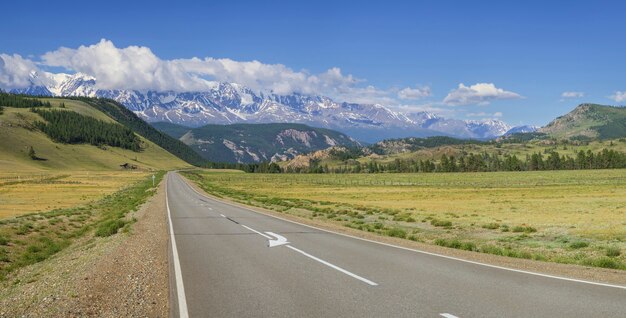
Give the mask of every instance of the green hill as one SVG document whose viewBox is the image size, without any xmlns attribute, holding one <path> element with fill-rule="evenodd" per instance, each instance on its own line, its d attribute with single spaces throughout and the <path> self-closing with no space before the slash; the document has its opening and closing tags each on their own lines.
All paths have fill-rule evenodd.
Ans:
<svg viewBox="0 0 626 318">
<path fill-rule="evenodd" d="M 568 114 L 557 118 L 538 131 L 542 132 L 556 138 L 577 139 L 613 139 L 626 137 L 626 107 L 617 107 L 594 104 L 581 104 Z"/>
<path fill-rule="evenodd" d="M 150 140 L 161 133 L 153 129 L 152 134 L 141 134 L 136 127 L 122 124 L 92 105 L 103 101 L 88 99 L 79 100 L 48 98 L 37 100 L 49 105 L 37 107 L 37 114 L 25 105 L 19 105 L 9 101 L 0 99 L 2 110 L 0 117 L 0 165 L 4 171 L 67 170 L 119 170 L 122 164 L 127 163 L 141 169 L 171 169 L 189 167 L 187 163 L 164 149 L 158 144 Z M 171 144 L 178 144 L 177 140 L 165 136 L 165 140 L 169 139 Z M 130 121 L 141 120 L 133 115 L 128 117 Z M 45 115 L 57 114 L 44 120 Z M 111 109 L 118 108 L 111 103 Z M 142 125 L 137 123 L 137 128 Z"/>
<path fill-rule="evenodd" d="M 249 163 L 267 161 L 274 159 L 288 159 L 300 154 L 328 148 L 334 146 L 357 147 L 359 143 L 342 133 L 328 129 L 316 128 L 301 124 L 244 124 L 222 125 L 208 125 L 197 128 L 190 128 L 169 123 L 154 123 L 153 126 L 169 135 L 179 139 L 191 147 L 204 158 L 214 162 Z"/>
</svg>

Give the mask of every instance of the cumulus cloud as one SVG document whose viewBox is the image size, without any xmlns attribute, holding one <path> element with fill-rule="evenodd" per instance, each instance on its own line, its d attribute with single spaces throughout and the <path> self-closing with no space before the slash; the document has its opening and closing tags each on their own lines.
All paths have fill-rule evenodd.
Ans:
<svg viewBox="0 0 626 318">
<path fill-rule="evenodd" d="M 585 96 L 585 94 L 584 92 L 572 91 L 566 91 L 561 94 L 561 98 L 564 99 L 572 99 L 581 98 Z"/>
<path fill-rule="evenodd" d="M 513 99 L 519 99 L 524 97 L 514 92 L 508 91 L 498 88 L 492 83 L 478 83 L 470 86 L 466 86 L 462 83 L 460 83 L 457 89 L 452 90 L 444 99 L 443 103 L 453 106 L 470 105 L 478 104 L 481 105 L 488 105 L 492 100 Z"/>
<path fill-rule="evenodd" d="M 70 73 L 82 73 L 96 78 L 96 89 L 118 89 L 171 91 L 205 91 L 213 87 L 212 81 L 237 83 L 259 92 L 272 93 L 283 95 L 294 93 L 322 95 L 342 101 L 396 106 L 402 104 L 399 100 L 414 100 L 431 96 L 431 89 L 427 86 L 382 89 L 365 83 L 366 81 L 344 73 L 337 67 L 330 68 L 324 72 L 313 74 L 305 70 L 294 70 L 282 64 L 268 64 L 257 61 L 238 61 L 226 58 L 198 57 L 166 60 L 159 57 L 148 47 L 140 46 L 116 47 L 112 41 L 103 39 L 96 43 L 73 48 L 63 47 L 43 54 L 38 62 L 16 55 L 0 54 L 0 87 L 7 89 L 29 86 L 29 72 L 38 70 L 38 65 L 45 69 L 49 67 L 64 68 Z M 46 80 L 47 76 L 42 76 L 40 80 Z"/>
<path fill-rule="evenodd" d="M 419 86 L 414 87 L 416 88 L 407 87 L 399 91 L 397 95 L 400 99 L 409 100 L 415 100 L 431 96 L 431 91 L 430 87 L 426 86 L 421 87 Z"/>
<path fill-rule="evenodd" d="M 148 47 L 132 46 L 125 48 L 118 48 L 110 41 L 103 39 L 99 43 L 74 49 L 63 47 L 57 50 L 45 53 L 42 57 L 43 63 L 48 66 L 60 67 L 94 76 L 97 80 L 97 86 L 102 89 L 173 90 L 181 91 L 188 90 L 198 90 L 206 87 L 202 80 L 187 73 L 178 62 L 160 60 Z"/>
<path fill-rule="evenodd" d="M 21 88 L 28 87 L 31 83 L 31 73 L 39 71 L 38 70 L 37 66 L 30 60 L 22 58 L 20 55 L 14 54 L 15 55 L 0 54 L 0 87 L 8 90 L 16 88 Z"/>
<path fill-rule="evenodd" d="M 610 98 L 617 102 L 622 102 L 626 101 L 626 91 L 617 91 L 612 95 L 608 97 Z"/>
<path fill-rule="evenodd" d="M 282 64 L 267 64 L 257 61 L 236 61 L 231 59 L 199 58 L 162 60 L 147 47 L 133 46 L 118 48 L 110 40 L 102 39 L 99 43 L 74 49 L 64 47 L 47 53 L 42 56 L 42 64 L 49 66 L 62 67 L 72 71 L 88 74 L 96 78 L 98 88 L 111 89 L 162 90 L 187 91 L 205 90 L 210 86 L 209 81 L 235 82 L 257 91 L 272 92 L 278 94 L 300 93 L 305 94 L 321 94 L 358 99 L 362 100 L 368 96 L 380 101 L 381 91 L 371 87 L 357 87 L 362 81 L 350 75 L 344 75 L 340 69 L 335 67 L 319 74 L 310 74 L 305 71 L 296 71 Z"/>
</svg>

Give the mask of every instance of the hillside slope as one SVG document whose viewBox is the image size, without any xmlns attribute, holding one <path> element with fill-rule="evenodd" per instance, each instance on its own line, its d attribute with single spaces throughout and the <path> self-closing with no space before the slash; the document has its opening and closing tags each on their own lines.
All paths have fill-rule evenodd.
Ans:
<svg viewBox="0 0 626 318">
<path fill-rule="evenodd" d="M 189 165 L 151 141 L 139 135 L 142 150 L 136 151 L 108 146 L 96 146 L 88 144 L 70 144 L 55 142 L 47 135 L 40 131 L 34 124 L 38 121 L 44 121 L 39 115 L 32 112 L 27 108 L 4 107 L 3 111 L 0 115 L 0 164 L 5 171 L 68 170 L 119 170 L 121 164 L 128 163 L 142 169 L 166 170 L 185 167 Z M 59 109 L 62 102 L 65 106 L 64 111 L 71 111 L 106 122 L 115 123 L 115 120 L 84 102 L 76 100 L 54 99 L 45 99 L 52 104 L 51 110 Z M 33 160 L 29 154 L 31 146 L 35 152 L 38 160 Z"/>
<path fill-rule="evenodd" d="M 156 128 L 182 141 L 190 146 L 207 160 L 215 162 L 233 162 L 246 163 L 268 161 L 278 161 L 292 158 L 301 153 L 306 153 L 334 146 L 356 147 L 360 144 L 344 134 L 329 129 L 315 128 L 300 124 L 244 124 L 222 125 L 208 125 L 197 128 L 190 128 L 169 123 L 154 123 Z"/>
<path fill-rule="evenodd" d="M 626 137 L 626 107 L 617 107 L 594 104 L 581 104 L 569 113 L 563 116 L 557 118 L 544 127 L 538 130 L 541 132 L 557 138 L 590 138 L 609 139 Z"/>
</svg>

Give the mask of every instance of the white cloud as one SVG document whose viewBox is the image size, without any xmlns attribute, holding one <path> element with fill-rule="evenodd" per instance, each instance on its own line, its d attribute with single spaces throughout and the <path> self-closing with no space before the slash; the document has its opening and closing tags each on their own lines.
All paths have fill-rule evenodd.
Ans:
<svg viewBox="0 0 626 318">
<path fill-rule="evenodd" d="M 472 113 L 467 113 L 467 115 L 465 116 L 472 117 L 493 118 L 499 118 L 503 117 L 503 113 L 501 112 L 488 113 L 486 112 L 470 112 Z"/>
<path fill-rule="evenodd" d="M 14 54 L 15 55 L 0 54 L 0 87 L 8 90 L 16 88 L 21 88 L 28 87 L 31 83 L 30 73 L 38 70 L 37 66 L 30 60 L 22 58 L 20 55 Z"/>
<path fill-rule="evenodd" d="M 103 39 L 96 43 L 73 48 L 64 47 L 45 53 L 37 63 L 17 55 L 0 54 L 0 88 L 9 89 L 29 86 L 29 72 L 39 70 L 37 65 L 44 67 L 66 68 L 69 73 L 79 72 L 96 78 L 97 89 L 131 89 L 143 91 L 149 90 L 168 91 L 204 91 L 214 86 L 209 82 L 214 81 L 238 83 L 259 92 L 273 93 L 283 95 L 294 93 L 311 94 L 328 96 L 337 100 L 358 103 L 383 104 L 390 106 L 401 105 L 400 99 L 405 100 L 418 99 L 431 96 L 431 89 L 427 86 L 382 89 L 371 85 L 366 85 L 366 81 L 344 73 L 337 66 L 320 73 L 314 74 L 304 70 L 296 71 L 282 64 L 266 64 L 259 61 L 237 61 L 226 58 L 219 59 L 208 57 L 165 60 L 158 57 L 150 48 L 143 46 L 116 47 L 112 41 Z"/>
<path fill-rule="evenodd" d="M 416 88 L 407 87 L 399 91 L 397 95 L 400 99 L 411 100 L 415 100 L 431 96 L 431 91 L 430 87 L 426 86 L 421 87 L 419 86 L 414 87 Z"/>
<path fill-rule="evenodd" d="M 198 90 L 206 87 L 205 81 L 188 74 L 181 65 L 172 61 L 166 61 L 159 59 L 148 47 L 132 46 L 125 48 L 118 48 L 110 41 L 103 39 L 99 43 L 88 46 L 81 46 L 76 49 L 62 47 L 57 50 L 45 53 L 42 57 L 43 64 L 48 66 L 63 67 L 73 71 L 84 73 L 93 76 L 97 79 L 97 86 L 102 89 L 173 90 L 181 91 L 188 90 Z"/>
<path fill-rule="evenodd" d="M 487 105 L 493 100 L 512 99 L 519 99 L 524 97 L 514 92 L 508 91 L 498 88 L 492 83 L 478 83 L 468 87 L 461 83 L 458 88 L 453 90 L 444 98 L 443 102 L 448 105 L 456 106 L 465 105 L 474 105 L 472 104 Z"/>
<path fill-rule="evenodd" d="M 622 102 L 626 101 L 626 91 L 617 91 L 612 95 L 608 97 L 610 98 L 617 102 Z"/>
<path fill-rule="evenodd" d="M 209 81 L 234 82 L 248 87 L 256 91 L 272 92 L 278 94 L 300 93 L 305 94 L 320 94 L 356 102 L 367 102 L 371 103 L 388 102 L 391 91 L 381 90 L 371 86 L 362 87 L 358 85 L 362 80 L 343 74 L 340 68 L 334 67 L 320 74 L 310 74 L 305 71 L 295 71 L 282 64 L 267 64 L 257 61 L 236 61 L 231 59 L 199 58 L 163 60 L 158 57 L 147 47 L 133 46 L 118 48 L 110 41 L 102 39 L 99 43 L 74 49 L 63 48 L 42 55 L 43 64 L 47 66 L 61 67 L 93 76 L 97 79 L 98 88 L 112 89 L 163 90 L 185 91 L 204 90 L 209 87 Z"/>
<path fill-rule="evenodd" d="M 566 91 L 561 94 L 561 98 L 564 99 L 572 99 L 581 98 L 585 96 L 585 94 L 584 92 L 572 91 Z"/>
</svg>

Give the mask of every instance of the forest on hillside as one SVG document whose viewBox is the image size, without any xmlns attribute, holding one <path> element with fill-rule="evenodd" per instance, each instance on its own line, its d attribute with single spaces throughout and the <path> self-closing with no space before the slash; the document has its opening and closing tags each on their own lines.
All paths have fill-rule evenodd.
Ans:
<svg viewBox="0 0 626 318">
<path fill-rule="evenodd" d="M 52 140 L 63 143 L 70 144 L 81 144 L 86 143 L 97 146 L 105 145 L 137 151 L 141 151 L 141 141 L 131 130 L 119 124 L 106 122 L 82 115 L 72 111 L 60 110 L 48 110 L 33 108 L 31 110 L 42 117 L 46 122 L 40 121 L 35 122 L 36 127 L 49 136 Z"/>
<path fill-rule="evenodd" d="M 473 154 L 475 153 L 464 154 L 457 157 L 444 155 L 438 160 L 396 159 L 388 163 L 381 163 L 373 161 L 362 163 L 355 160 L 345 161 L 343 165 L 336 167 L 331 167 L 322 164 L 318 161 L 312 159 L 310 167 L 286 168 L 284 172 L 299 173 L 422 173 L 445 172 L 482 172 L 505 171 L 528 171 L 561 170 L 606 169 L 626 168 L 626 153 L 605 149 L 595 153 L 591 151 L 580 151 L 573 157 L 566 155 L 560 155 L 556 150 L 545 154 L 541 153 L 534 153 L 521 158 L 514 155 L 503 155 L 483 153 Z"/>
</svg>

